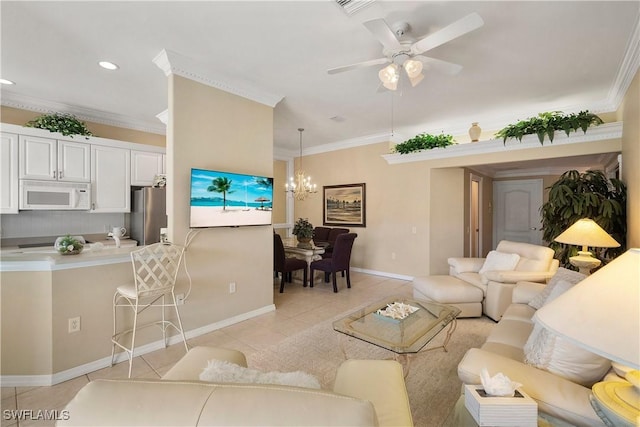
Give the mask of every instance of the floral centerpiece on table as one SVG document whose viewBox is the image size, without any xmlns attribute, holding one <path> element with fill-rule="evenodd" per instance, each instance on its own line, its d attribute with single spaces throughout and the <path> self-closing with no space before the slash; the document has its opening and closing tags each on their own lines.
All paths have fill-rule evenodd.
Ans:
<svg viewBox="0 0 640 427">
<path fill-rule="evenodd" d="M 67 235 L 60 239 L 56 243 L 56 248 L 60 254 L 65 255 L 79 254 L 83 249 L 85 243 L 69 235 Z"/>
<path fill-rule="evenodd" d="M 314 228 L 312 224 L 305 218 L 299 218 L 296 222 L 293 229 L 292 233 L 296 236 L 299 242 L 308 243 L 312 239 L 314 232 Z"/>
</svg>

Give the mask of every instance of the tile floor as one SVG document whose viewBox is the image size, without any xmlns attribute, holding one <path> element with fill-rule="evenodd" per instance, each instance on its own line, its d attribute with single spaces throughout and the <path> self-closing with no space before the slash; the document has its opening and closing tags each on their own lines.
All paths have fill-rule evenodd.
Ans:
<svg viewBox="0 0 640 427">
<path fill-rule="evenodd" d="M 347 290 L 345 279 L 339 277 L 339 293 L 333 294 L 331 285 L 316 277 L 314 289 L 303 288 L 299 282 L 287 283 L 283 294 L 279 294 L 279 280 L 273 280 L 275 311 L 187 340 L 190 347 L 201 345 L 217 346 L 240 350 L 247 355 L 274 344 L 319 322 L 331 318 L 352 308 L 394 294 L 410 296 L 412 292 L 411 282 L 354 272 L 351 276 L 352 288 Z M 90 381 L 99 378 L 127 378 L 128 363 L 124 362 L 111 367 L 99 370 L 50 387 L 2 387 L 2 418 L 1 427 L 43 426 L 54 425 L 54 421 L 36 420 L 24 420 L 18 421 L 9 419 L 7 410 L 62 410 L 77 391 Z M 167 348 L 136 357 L 133 364 L 132 377 L 141 378 L 159 378 L 173 366 L 185 353 L 182 344 L 176 344 Z"/>
</svg>

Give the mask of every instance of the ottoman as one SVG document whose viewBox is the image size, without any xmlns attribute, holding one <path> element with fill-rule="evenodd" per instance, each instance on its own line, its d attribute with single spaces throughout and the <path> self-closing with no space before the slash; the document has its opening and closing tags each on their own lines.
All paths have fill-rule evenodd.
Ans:
<svg viewBox="0 0 640 427">
<path fill-rule="evenodd" d="M 413 296 L 417 299 L 423 299 L 443 304 L 451 305 L 458 308 L 462 311 L 457 317 L 480 317 L 482 314 L 483 291 L 479 288 L 456 277 L 448 275 L 434 275 L 432 276 L 415 277 L 413 281 Z"/>
</svg>

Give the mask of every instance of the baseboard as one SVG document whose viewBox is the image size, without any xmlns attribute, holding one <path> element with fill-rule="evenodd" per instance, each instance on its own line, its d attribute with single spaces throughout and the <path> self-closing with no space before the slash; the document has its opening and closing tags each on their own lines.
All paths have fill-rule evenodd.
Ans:
<svg viewBox="0 0 640 427">
<path fill-rule="evenodd" d="M 411 281 L 415 278 L 412 276 L 402 275 L 398 274 L 378 271 L 374 270 L 366 269 L 355 267 L 351 267 L 351 271 L 359 272 L 373 275 L 378 276 L 386 277 L 401 280 Z"/>
<path fill-rule="evenodd" d="M 111 366 L 111 355 L 70 369 L 49 375 L 0 375 L 0 383 L 4 387 L 50 386 Z M 185 332 L 185 338 L 190 339 L 232 325 L 275 310 L 275 305 L 271 304 L 261 308 L 226 319 Z M 164 343 L 162 339 L 136 348 L 135 355 L 139 356 L 164 348 Z M 118 363 L 128 360 L 127 355 L 123 352 L 116 354 L 115 362 Z M 174 335 L 169 338 L 169 345 L 180 343 L 182 341 L 180 335 Z"/>
</svg>

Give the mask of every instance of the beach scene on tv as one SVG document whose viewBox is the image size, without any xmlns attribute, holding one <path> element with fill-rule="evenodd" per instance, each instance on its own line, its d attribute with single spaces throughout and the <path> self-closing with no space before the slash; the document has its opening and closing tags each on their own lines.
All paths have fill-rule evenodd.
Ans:
<svg viewBox="0 0 640 427">
<path fill-rule="evenodd" d="M 190 227 L 199 227 L 236 226 L 247 225 L 271 225 L 272 213 L 273 178 L 199 169 L 191 169 Z"/>
</svg>

